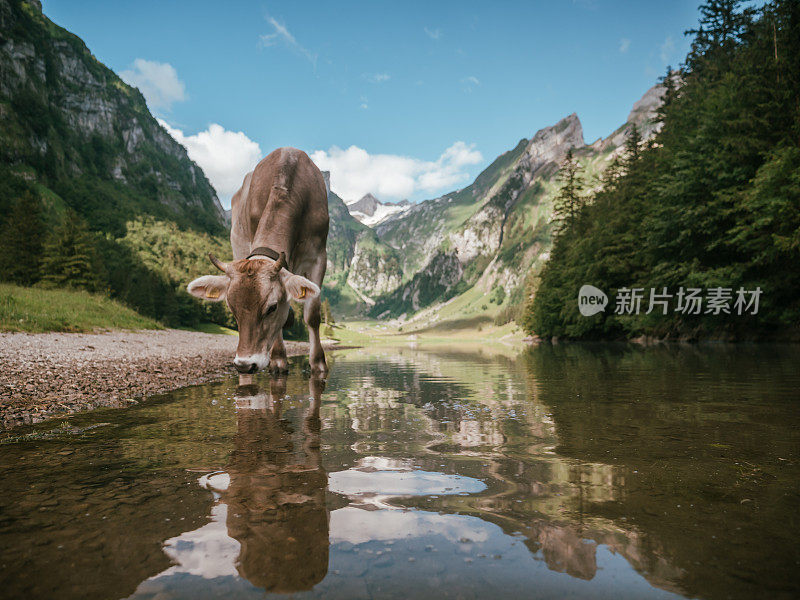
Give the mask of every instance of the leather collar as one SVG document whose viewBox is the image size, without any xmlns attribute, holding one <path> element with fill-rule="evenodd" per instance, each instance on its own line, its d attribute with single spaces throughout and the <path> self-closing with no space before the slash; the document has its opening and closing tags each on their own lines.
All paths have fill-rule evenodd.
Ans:
<svg viewBox="0 0 800 600">
<path fill-rule="evenodd" d="M 245 258 L 249 259 L 255 256 L 266 256 L 274 260 L 278 260 L 280 254 L 274 250 L 270 248 L 266 247 L 257 247 L 251 251 L 251 253 Z"/>
</svg>

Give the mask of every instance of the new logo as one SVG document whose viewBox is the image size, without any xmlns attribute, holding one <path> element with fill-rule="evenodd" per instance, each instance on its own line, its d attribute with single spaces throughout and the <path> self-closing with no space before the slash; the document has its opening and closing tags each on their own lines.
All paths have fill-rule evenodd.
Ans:
<svg viewBox="0 0 800 600">
<path fill-rule="evenodd" d="M 608 303 L 608 297 L 603 291 L 591 285 L 586 284 L 580 288 L 578 298 L 579 311 L 583 316 L 588 317 L 604 311 Z"/>
</svg>

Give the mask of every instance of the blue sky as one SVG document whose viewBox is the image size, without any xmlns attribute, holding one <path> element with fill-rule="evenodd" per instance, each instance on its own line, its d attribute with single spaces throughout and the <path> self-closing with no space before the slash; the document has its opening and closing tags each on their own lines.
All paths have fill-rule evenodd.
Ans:
<svg viewBox="0 0 800 600">
<path fill-rule="evenodd" d="M 286 144 L 304 149 L 333 174 L 333 188 L 350 201 L 368 190 L 387 200 L 430 198 L 465 185 L 499 154 L 573 111 L 582 121 L 587 144 L 623 124 L 632 104 L 662 75 L 667 64 L 679 65 L 689 47 L 683 31 L 696 25 L 698 0 L 643 1 L 569 0 L 542 2 L 215 2 L 44 0 L 45 15 L 80 36 L 98 59 L 144 90 L 152 111 L 167 124 L 209 176 L 224 203 L 259 156 Z"/>
</svg>

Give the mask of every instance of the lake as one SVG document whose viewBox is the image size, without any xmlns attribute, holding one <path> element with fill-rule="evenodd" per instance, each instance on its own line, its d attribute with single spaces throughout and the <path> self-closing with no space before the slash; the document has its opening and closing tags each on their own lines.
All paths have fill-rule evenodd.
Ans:
<svg viewBox="0 0 800 600">
<path fill-rule="evenodd" d="M 503 348 L 440 345 L 333 351 L 328 381 L 310 379 L 306 358 L 292 358 L 289 377 L 273 378 L 267 374 L 181 389 L 126 409 L 103 409 L 5 433 L 0 440 L 0 598 L 262 598 L 266 595 L 323 598 L 794 598 L 800 589 L 800 350 L 787 346 L 561 344 L 538 346 L 520 353 Z"/>
</svg>

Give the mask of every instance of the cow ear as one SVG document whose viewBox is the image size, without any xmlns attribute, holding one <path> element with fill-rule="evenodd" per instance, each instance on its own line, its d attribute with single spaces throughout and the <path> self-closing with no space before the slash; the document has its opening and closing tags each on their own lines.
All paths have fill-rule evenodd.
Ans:
<svg viewBox="0 0 800 600">
<path fill-rule="evenodd" d="M 293 300 L 304 302 L 314 298 L 320 294 L 320 289 L 315 283 L 304 277 L 290 273 L 284 269 L 281 272 L 281 278 L 288 294 Z"/>
<path fill-rule="evenodd" d="M 230 280 L 228 276 L 224 275 L 217 276 L 207 275 L 196 279 L 187 286 L 187 291 L 194 296 L 209 301 L 221 301 L 225 299 Z"/>
</svg>

